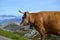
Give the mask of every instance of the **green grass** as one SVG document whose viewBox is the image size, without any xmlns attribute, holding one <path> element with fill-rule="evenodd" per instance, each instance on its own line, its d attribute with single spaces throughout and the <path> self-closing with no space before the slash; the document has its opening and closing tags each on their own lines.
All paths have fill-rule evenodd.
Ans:
<svg viewBox="0 0 60 40">
<path fill-rule="evenodd" d="M 25 38 L 22 36 L 12 32 L 5 31 L 1 29 L 0 30 L 0 35 L 10 38 L 14 40 L 31 40 L 26 38 Z"/>
<path fill-rule="evenodd" d="M 29 31 L 26 31 L 22 32 L 13 32 L 22 36 L 23 36 L 28 33 L 29 33 Z"/>
<path fill-rule="evenodd" d="M 36 37 L 29 39 L 23 37 L 24 33 L 25 34 L 29 32 L 17 33 L 16 33 L 5 31 L 1 29 L 0 30 L 0 35 L 10 38 L 13 40 L 32 40 L 30 39 L 35 40 L 39 40 L 37 39 L 41 36 L 37 35 Z M 52 38 L 51 36 L 52 40 L 56 40 L 56 37 L 53 36 Z"/>
</svg>

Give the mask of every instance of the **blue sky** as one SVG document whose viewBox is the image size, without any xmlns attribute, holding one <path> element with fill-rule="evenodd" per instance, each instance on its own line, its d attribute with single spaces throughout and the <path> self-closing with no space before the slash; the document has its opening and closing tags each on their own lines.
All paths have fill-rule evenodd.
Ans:
<svg viewBox="0 0 60 40">
<path fill-rule="evenodd" d="M 60 11 L 60 0 L 0 0 L 0 15 L 14 15 L 19 16 L 23 15 L 18 12 L 20 10 L 24 12 L 25 11 L 33 12 L 46 11 Z"/>
</svg>

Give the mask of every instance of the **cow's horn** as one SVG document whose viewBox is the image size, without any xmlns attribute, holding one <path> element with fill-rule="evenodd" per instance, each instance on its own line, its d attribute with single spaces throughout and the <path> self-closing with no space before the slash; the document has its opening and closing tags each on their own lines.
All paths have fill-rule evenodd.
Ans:
<svg viewBox="0 0 60 40">
<path fill-rule="evenodd" d="M 23 12 L 19 10 L 19 13 L 25 14 Z"/>
<path fill-rule="evenodd" d="M 23 13 L 23 12 L 19 10 L 19 13 Z"/>
</svg>

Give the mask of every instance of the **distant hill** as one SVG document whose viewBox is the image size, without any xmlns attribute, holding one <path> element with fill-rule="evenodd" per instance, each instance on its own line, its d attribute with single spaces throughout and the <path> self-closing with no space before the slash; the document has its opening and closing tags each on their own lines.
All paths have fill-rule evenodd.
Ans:
<svg viewBox="0 0 60 40">
<path fill-rule="evenodd" d="M 0 17 L 15 17 L 17 16 L 11 15 L 0 15 Z"/>
<path fill-rule="evenodd" d="M 19 15 L 19 17 L 12 15 L 0 15 L 0 24 L 3 24 L 10 21 L 19 22 L 21 22 L 21 17 Z"/>
<path fill-rule="evenodd" d="M 12 31 L 14 32 L 15 30 L 15 32 L 20 29 L 20 24 L 15 22 L 9 22 L 7 23 L 1 26 L 4 26 L 2 27 L 1 28 Z"/>
</svg>

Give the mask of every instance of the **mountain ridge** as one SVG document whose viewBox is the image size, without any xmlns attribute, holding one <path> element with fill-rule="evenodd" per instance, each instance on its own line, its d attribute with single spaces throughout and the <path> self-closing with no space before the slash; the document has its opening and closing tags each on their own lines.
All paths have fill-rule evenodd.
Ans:
<svg viewBox="0 0 60 40">
<path fill-rule="evenodd" d="M 0 24 L 3 24 L 10 21 L 16 22 L 20 22 L 21 21 L 21 17 L 19 15 L 18 17 L 14 15 L 0 15 Z"/>
</svg>

